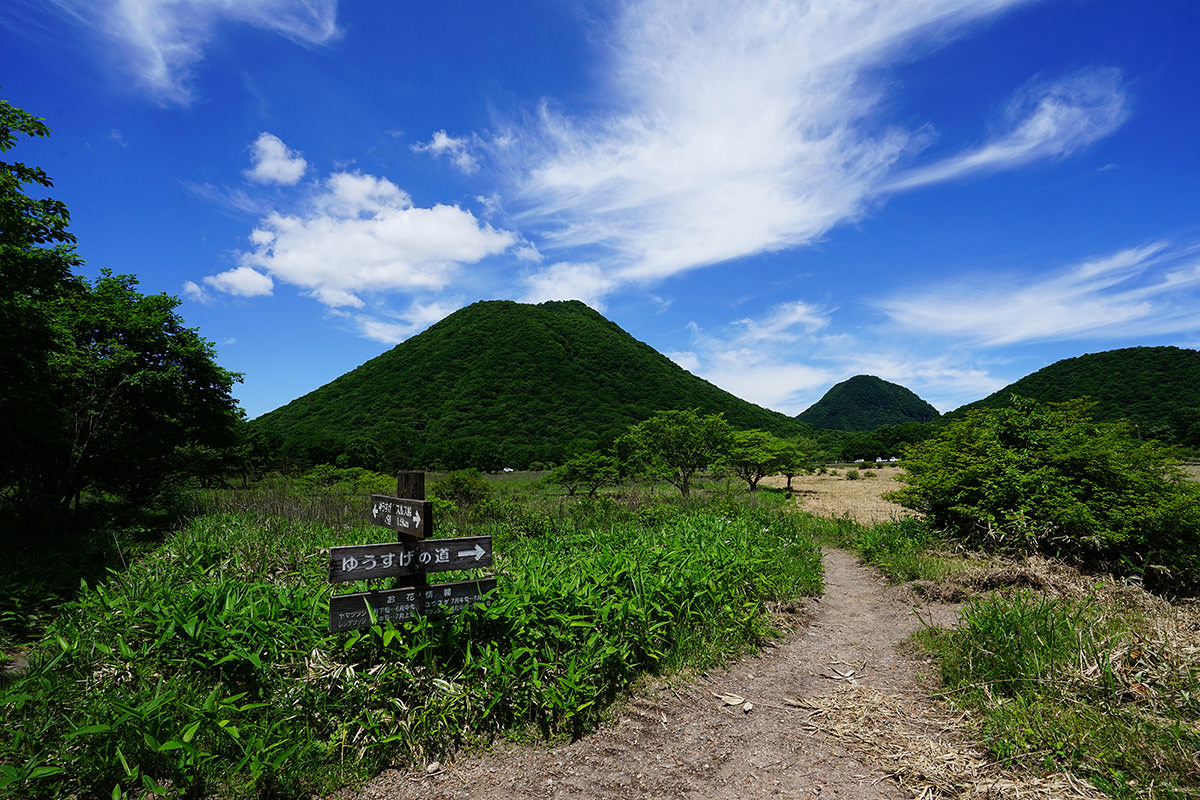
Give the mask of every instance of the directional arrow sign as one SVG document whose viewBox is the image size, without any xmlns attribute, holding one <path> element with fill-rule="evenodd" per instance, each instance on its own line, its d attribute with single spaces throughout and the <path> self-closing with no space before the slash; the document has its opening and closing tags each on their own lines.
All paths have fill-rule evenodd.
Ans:
<svg viewBox="0 0 1200 800">
<path fill-rule="evenodd" d="M 371 498 L 372 503 L 371 512 L 373 522 L 378 525 L 402 532 L 418 539 L 424 539 L 428 530 L 432 529 L 432 501 L 407 499 L 373 494 Z"/>
<path fill-rule="evenodd" d="M 433 584 L 425 587 L 409 587 L 335 596 L 331 598 L 329 631 L 332 633 L 371 626 L 369 607 L 373 609 L 379 622 L 398 622 L 412 618 L 418 613 L 429 615 L 439 615 L 456 612 L 468 606 L 486 599 L 485 595 L 496 588 L 496 578 L 486 578 L 481 580 Z"/>
<path fill-rule="evenodd" d="M 492 538 L 488 536 L 450 539 L 442 539 L 380 544 L 330 547 L 329 578 L 330 583 L 416 575 L 438 572 L 486 567 L 492 565 Z"/>
</svg>

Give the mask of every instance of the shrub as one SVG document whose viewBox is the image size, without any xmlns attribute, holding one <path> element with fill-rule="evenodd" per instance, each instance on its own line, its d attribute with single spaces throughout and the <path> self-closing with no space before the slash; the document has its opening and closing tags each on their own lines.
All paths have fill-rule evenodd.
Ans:
<svg viewBox="0 0 1200 800">
<path fill-rule="evenodd" d="M 859 470 L 855 469 L 848 469 L 845 475 L 846 480 L 854 481 L 855 480 L 859 480 L 861 476 Z"/>
<path fill-rule="evenodd" d="M 1068 558 L 1086 566 L 1142 575 L 1150 587 L 1178 588 L 1200 582 L 1200 561 L 1196 546 L 1200 538 L 1200 487 L 1189 482 L 1160 445 L 1135 440 L 1127 423 L 1097 423 L 1088 416 L 1089 403 L 1080 401 L 1048 405 L 1015 396 L 1010 407 L 976 411 L 952 422 L 933 437 L 906 450 L 906 473 L 900 477 L 906 485 L 889 498 L 925 514 L 931 523 L 983 549 L 1023 552 L 1039 551 Z"/>
<path fill-rule="evenodd" d="M 452 472 L 445 478 L 433 483 L 430 494 L 438 498 L 454 503 L 459 510 L 466 511 L 480 503 L 491 495 L 492 488 L 478 471 L 466 469 Z"/>
</svg>

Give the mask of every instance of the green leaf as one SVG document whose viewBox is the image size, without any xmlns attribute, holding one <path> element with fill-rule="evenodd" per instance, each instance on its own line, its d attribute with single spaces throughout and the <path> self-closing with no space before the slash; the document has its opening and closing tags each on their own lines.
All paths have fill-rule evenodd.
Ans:
<svg viewBox="0 0 1200 800">
<path fill-rule="evenodd" d="M 97 724 L 78 728 L 66 734 L 63 738 L 72 739 L 81 736 L 86 736 L 109 732 L 112 726 L 105 724 Z"/>
</svg>

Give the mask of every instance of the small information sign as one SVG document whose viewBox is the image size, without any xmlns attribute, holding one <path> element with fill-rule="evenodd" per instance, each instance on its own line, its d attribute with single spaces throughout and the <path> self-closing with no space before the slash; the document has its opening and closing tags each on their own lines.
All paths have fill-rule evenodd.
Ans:
<svg viewBox="0 0 1200 800">
<path fill-rule="evenodd" d="M 411 619 L 419 613 L 429 615 L 453 613 L 485 599 L 487 594 L 496 588 L 496 578 L 487 578 L 477 580 L 435 584 L 421 587 L 408 587 L 332 596 L 330 604 L 329 632 L 334 633 L 370 626 L 369 607 L 374 610 L 378 622 L 400 622 Z"/>
<path fill-rule="evenodd" d="M 333 583 L 487 567 L 492 565 L 492 538 L 488 536 L 332 547 L 330 551 L 329 582 Z"/>
<path fill-rule="evenodd" d="M 379 495 L 371 495 L 371 514 L 374 524 L 402 532 L 418 539 L 423 539 L 432 526 L 432 501 L 408 499 Z"/>
</svg>

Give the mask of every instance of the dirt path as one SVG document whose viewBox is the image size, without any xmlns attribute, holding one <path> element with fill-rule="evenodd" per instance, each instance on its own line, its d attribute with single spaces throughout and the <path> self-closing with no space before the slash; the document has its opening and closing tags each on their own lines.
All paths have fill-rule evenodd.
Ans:
<svg viewBox="0 0 1200 800">
<path fill-rule="evenodd" d="M 913 607 L 901 591 L 886 586 L 878 574 L 842 550 L 825 551 L 826 587 L 824 598 L 807 602 L 811 621 L 756 657 L 743 658 L 726 669 L 682 684 L 661 683 L 643 691 L 624 706 L 616 721 L 577 743 L 543 748 L 499 744 L 491 751 L 428 773 L 384 772 L 357 794 L 343 795 L 358 800 L 556 798 L 706 798 L 716 800 L 760 798 L 908 798 L 914 796 L 887 777 L 895 771 L 865 743 L 830 735 L 828 727 L 811 723 L 821 704 L 843 694 L 852 684 L 902 711 L 894 717 L 907 727 L 927 728 L 921 735 L 936 739 L 941 733 L 927 722 L 939 715 L 924 699 L 919 683 L 920 665 L 896 646 L 922 624 L 919 617 L 940 625 L 953 624 L 957 608 L 942 604 Z M 749 712 L 714 695 L 735 695 L 752 704 Z"/>
</svg>

